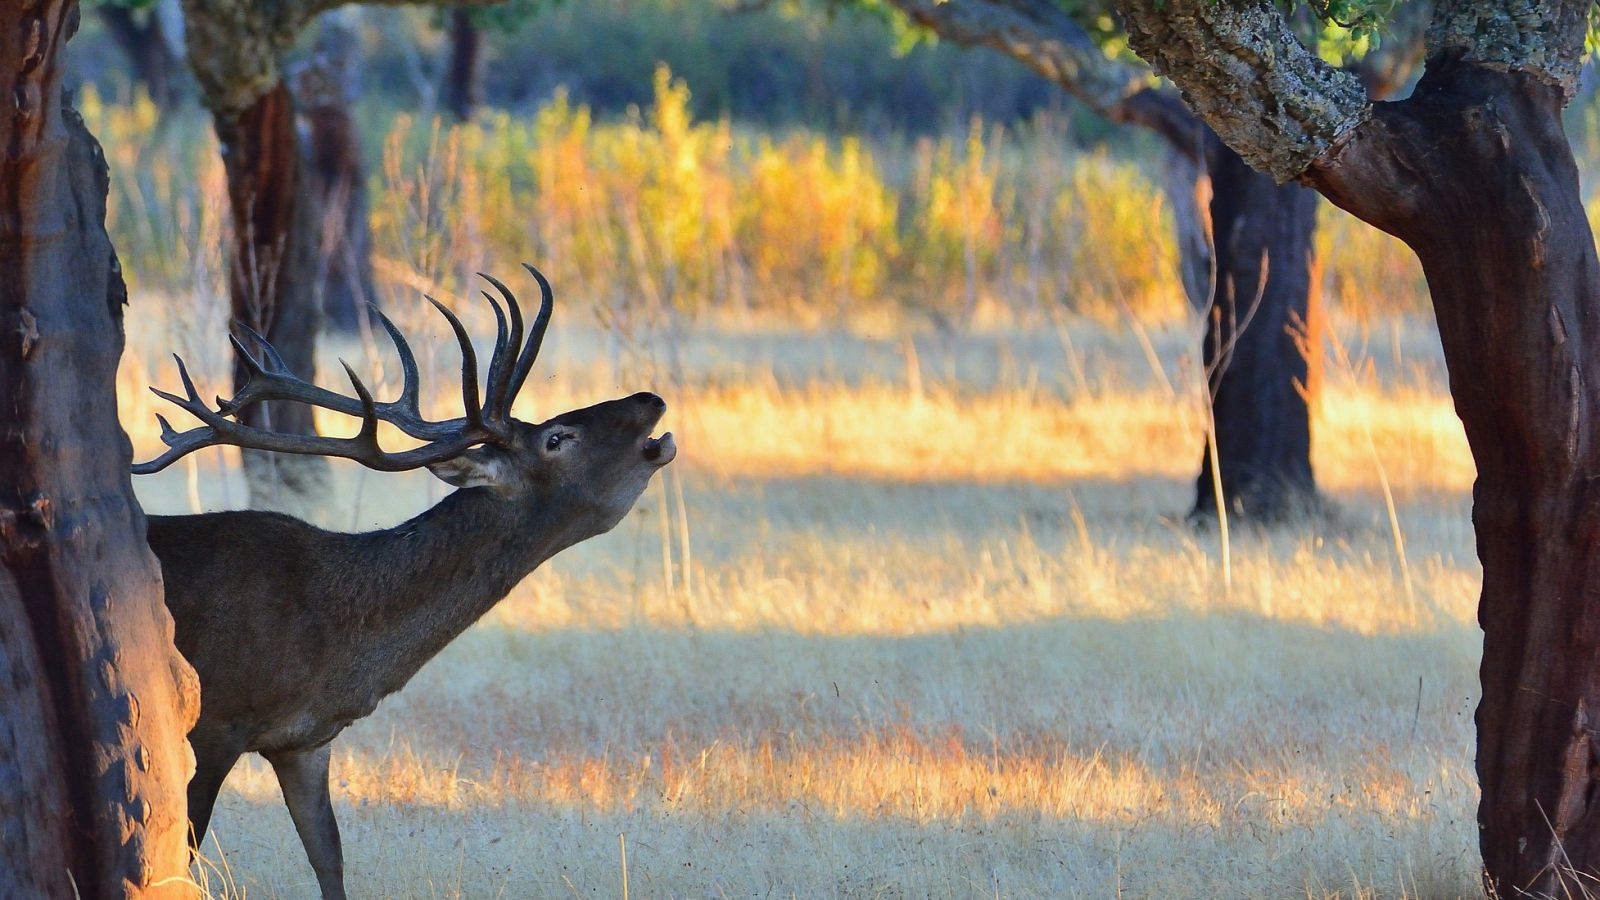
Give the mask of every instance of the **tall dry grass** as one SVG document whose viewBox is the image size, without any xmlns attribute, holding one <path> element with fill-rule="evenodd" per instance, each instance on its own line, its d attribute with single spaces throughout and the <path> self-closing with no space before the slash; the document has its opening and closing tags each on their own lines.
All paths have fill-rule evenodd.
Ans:
<svg viewBox="0 0 1600 900">
<path fill-rule="evenodd" d="M 1186 328 L 1152 327 L 1150 343 L 1174 390 L 1155 376 L 1131 335 L 1070 319 L 1086 382 L 1068 373 L 1058 335 L 1004 330 L 915 339 L 697 328 L 665 424 L 681 436 L 682 456 L 618 529 L 553 559 L 383 707 L 340 738 L 333 779 L 352 886 L 376 896 L 557 896 L 618 893 L 624 864 L 633 895 L 1285 897 L 1475 897 L 1471 714 L 1477 641 L 1472 619 L 1477 576 L 1466 509 L 1472 469 L 1425 332 L 1364 343 L 1358 326 L 1338 331 L 1345 347 L 1318 408 L 1315 466 L 1341 515 L 1312 527 L 1234 536 L 1228 591 L 1215 536 L 1183 524 L 1203 427 Z M 315 890 L 268 768 L 251 759 L 229 779 L 207 853 L 223 896 L 309 897 Z M 532 418 L 653 383 L 647 375 L 607 364 L 605 333 L 563 315 L 519 413 Z M 398 521 L 438 496 L 427 476 L 374 475 L 341 465 L 329 524 L 359 529 Z M 215 450 L 199 464 L 198 505 L 222 505 L 224 483 L 239 497 L 237 464 Z M 184 473 L 139 480 L 153 512 L 189 509 Z M 130 322 L 133 347 L 156 350 L 167 327 L 155 316 Z M 1393 485 L 1405 556 L 1399 559 L 1383 506 L 1379 466 Z M 144 408 L 125 413 L 141 453 L 155 446 Z M 447 409 L 456 395 L 443 373 L 431 398 Z M 126 381 L 174 376 L 130 363 Z M 325 350 L 360 359 L 359 346 Z"/>
<path fill-rule="evenodd" d="M 1472 473 L 1431 333 L 1383 307 L 1338 318 L 1339 353 L 1316 407 L 1314 466 L 1341 514 L 1305 528 L 1235 535 L 1228 548 L 1183 522 L 1204 432 L 1194 333 L 1182 314 L 1160 198 L 1139 166 L 1075 149 L 1056 123 L 969 130 L 927 143 L 757 134 L 688 117 L 682 87 L 660 72 L 653 107 L 612 123 L 558 100 L 535 117 L 455 130 L 400 120 L 384 140 L 373 181 L 381 279 L 390 311 L 414 337 L 435 411 L 452 409 L 454 349 L 417 292 L 461 295 L 469 271 L 531 257 L 549 270 L 563 293 L 557 328 L 516 414 L 530 419 L 647 386 L 666 393 L 684 452 L 616 531 L 556 558 L 338 744 L 333 784 L 353 888 L 370 896 L 556 896 L 617 893 L 625 877 L 637 896 L 1476 897 L 1471 752 L 1477 574 L 1466 510 Z M 220 169 L 198 123 L 178 121 L 146 133 L 148 111 L 84 99 L 113 164 L 112 226 L 137 293 L 121 387 L 124 419 L 142 456 L 156 446 L 147 383 L 173 384 L 166 351 L 183 347 L 205 391 L 227 378 L 220 317 Z M 206 851 L 207 881 L 219 896 L 311 896 L 315 887 L 267 767 L 249 760 L 229 779 Z M 347 530 L 393 524 L 442 495 L 436 481 L 341 468 L 322 523 Z M 213 450 L 136 486 L 152 513 L 228 507 L 244 497 L 235 459 Z M 1405 285 L 1398 249 L 1325 227 L 1329 268 L 1351 267 L 1350 305 L 1377 276 Z M 392 359 L 368 346 L 326 346 L 361 365 L 384 396 L 395 392 Z M 481 340 L 493 325 L 470 305 L 467 320 Z"/>
</svg>

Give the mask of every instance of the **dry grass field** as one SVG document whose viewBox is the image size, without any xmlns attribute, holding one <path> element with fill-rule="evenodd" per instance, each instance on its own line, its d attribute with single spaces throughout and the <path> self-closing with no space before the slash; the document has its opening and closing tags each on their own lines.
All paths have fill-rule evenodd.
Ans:
<svg viewBox="0 0 1600 900">
<path fill-rule="evenodd" d="M 333 778 L 351 888 L 358 897 L 1476 897 L 1472 725 L 1478 640 L 1473 614 L 1479 579 L 1468 516 L 1472 464 L 1446 394 L 1432 326 L 1380 321 L 1342 327 L 1317 407 L 1315 468 L 1338 512 L 1326 520 L 1263 534 L 1235 527 L 1225 556 L 1215 530 L 1185 524 L 1204 421 L 1187 326 L 1121 332 L 1074 319 L 1057 330 L 980 326 L 964 337 L 905 336 L 889 327 L 805 334 L 704 320 L 676 347 L 621 344 L 566 307 L 518 412 L 527 419 L 649 386 L 666 396 L 682 453 L 619 527 L 554 559 L 336 745 Z M 202 875 L 218 897 L 314 897 L 316 887 L 268 767 L 253 758 L 233 772 L 219 805 Z M 323 523 L 345 529 L 392 525 L 441 496 L 440 483 L 341 466 Z M 175 346 L 157 301 L 136 302 L 123 387 L 124 419 L 143 455 L 155 445 L 149 382 L 176 383 L 160 355 Z M 211 451 L 135 486 L 151 512 L 242 505 L 236 459 Z M 224 359 L 203 322 L 179 345 L 214 388 Z M 454 352 L 425 363 L 448 406 Z M 325 374 L 336 354 L 375 365 L 359 346 L 329 347 Z M 406 310 L 408 330 L 425 332 L 423 315 Z"/>
</svg>

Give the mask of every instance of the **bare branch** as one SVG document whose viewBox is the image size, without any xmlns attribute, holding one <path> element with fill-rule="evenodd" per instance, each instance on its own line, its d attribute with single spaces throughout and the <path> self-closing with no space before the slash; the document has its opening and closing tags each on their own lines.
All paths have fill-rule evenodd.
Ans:
<svg viewBox="0 0 1600 900">
<path fill-rule="evenodd" d="M 967 46 L 983 46 L 999 50 L 1060 85 L 1095 110 L 1105 113 L 1147 85 L 1150 72 L 1142 68 L 1119 63 L 1106 57 L 1087 32 L 1060 9 L 1043 0 L 887 0 L 890 4 L 916 23 L 934 31 L 943 38 Z"/>
<path fill-rule="evenodd" d="M 1152 88 L 1152 74 L 1146 67 L 1126 64 L 1107 57 L 1083 28 L 1053 3 L 1042 0 L 887 0 L 911 21 L 934 31 L 942 38 L 967 47 L 986 47 L 1001 52 L 1062 87 L 1076 99 L 1114 121 L 1141 125 L 1157 132 L 1185 154 L 1197 159 L 1201 151 L 1197 133 L 1199 122 L 1170 89 Z"/>
</svg>

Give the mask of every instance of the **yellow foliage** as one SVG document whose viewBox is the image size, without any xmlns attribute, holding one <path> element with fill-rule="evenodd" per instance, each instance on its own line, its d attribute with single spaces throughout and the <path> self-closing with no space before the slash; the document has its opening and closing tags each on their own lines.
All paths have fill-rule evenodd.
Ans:
<svg viewBox="0 0 1600 900">
<path fill-rule="evenodd" d="M 655 71 L 653 104 L 613 122 L 600 123 L 561 92 L 530 120 L 499 115 L 467 128 L 459 165 L 475 174 L 481 205 L 467 214 L 483 242 L 474 259 L 538 259 L 589 299 L 612 324 L 712 308 L 774 308 L 816 319 L 852 307 L 921 308 L 943 324 L 965 324 L 979 306 L 1015 304 L 1019 283 L 1048 280 L 1048 300 L 1085 310 L 1132 309 L 1148 317 L 1171 316 L 1181 309 L 1172 244 L 1158 191 L 1134 166 L 1095 155 L 1039 151 L 1056 136 L 1032 128 L 1017 136 L 974 120 L 962 140 L 921 141 L 909 149 L 891 142 L 876 150 L 854 137 L 751 135 L 726 120 L 695 122 L 689 110 L 690 90 L 663 66 Z M 401 118 L 388 140 L 416 157 L 439 151 L 435 142 L 416 139 L 418 124 Z M 1024 181 L 1031 197 L 1046 191 L 1052 212 L 1036 223 L 1021 212 Z M 415 191 L 391 174 L 381 193 Z"/>
</svg>

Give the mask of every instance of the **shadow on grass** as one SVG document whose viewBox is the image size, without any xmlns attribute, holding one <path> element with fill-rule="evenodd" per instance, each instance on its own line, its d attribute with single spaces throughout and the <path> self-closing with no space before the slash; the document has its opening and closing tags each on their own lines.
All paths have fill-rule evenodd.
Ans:
<svg viewBox="0 0 1600 900">
<path fill-rule="evenodd" d="M 1466 625 L 1406 636 L 1375 636 L 1248 615 L 1174 615 L 1120 620 L 1067 619 L 903 637 L 649 629 L 524 631 L 478 626 L 336 743 L 335 790 L 352 884 L 365 896 L 547 896 L 618 892 L 618 834 L 626 834 L 634 893 L 643 896 L 973 896 L 1315 896 L 1367 886 L 1382 895 L 1469 896 L 1475 866 L 1470 723 L 1477 635 Z M 224 794 L 216 824 L 231 867 L 252 896 L 314 896 L 314 885 L 270 776 L 259 763 Z M 668 760 L 693 784 L 674 788 Z"/>
</svg>

